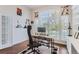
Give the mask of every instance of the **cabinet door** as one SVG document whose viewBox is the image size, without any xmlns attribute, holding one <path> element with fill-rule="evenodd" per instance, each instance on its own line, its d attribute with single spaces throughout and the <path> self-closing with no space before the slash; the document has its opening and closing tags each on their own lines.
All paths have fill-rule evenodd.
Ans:
<svg viewBox="0 0 79 59">
<path fill-rule="evenodd" d="M 1 24 L 2 20 L 1 15 L 0 16 L 0 50 L 2 47 L 2 22 Z"/>
<path fill-rule="evenodd" d="M 10 16 L 2 16 L 2 48 L 10 47 L 12 44 L 12 20 Z"/>
</svg>

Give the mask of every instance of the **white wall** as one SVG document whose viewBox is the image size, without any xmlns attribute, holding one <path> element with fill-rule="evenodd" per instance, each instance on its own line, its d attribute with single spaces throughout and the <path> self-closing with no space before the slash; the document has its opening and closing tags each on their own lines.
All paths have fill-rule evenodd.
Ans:
<svg viewBox="0 0 79 59">
<path fill-rule="evenodd" d="M 25 24 L 26 17 L 27 19 L 31 19 L 31 10 L 26 7 L 27 6 L 23 6 L 17 5 L 19 6 L 13 5 L 8 5 L 10 6 L 6 5 L 1 5 L 0 8 L 0 14 L 5 15 L 7 15 L 11 17 L 12 18 L 13 26 L 13 37 L 12 41 L 13 39 L 12 44 L 16 44 L 28 39 L 27 32 L 27 30 L 22 28 L 16 28 L 17 22 L 17 20 L 19 20 L 21 25 L 24 26 Z M 16 13 L 16 9 L 18 8 L 22 9 L 22 13 L 23 11 L 22 16 L 18 16 Z"/>
<path fill-rule="evenodd" d="M 34 13 L 36 11 L 40 13 L 46 11 L 48 11 L 52 13 L 56 13 L 56 16 L 59 17 L 60 17 L 60 15 L 61 11 L 59 10 L 61 10 L 59 4 L 58 6 L 56 5 L 46 5 L 48 6 L 44 6 L 36 8 L 32 10 L 32 15 L 33 13 L 32 19 L 35 20 Z"/>
</svg>

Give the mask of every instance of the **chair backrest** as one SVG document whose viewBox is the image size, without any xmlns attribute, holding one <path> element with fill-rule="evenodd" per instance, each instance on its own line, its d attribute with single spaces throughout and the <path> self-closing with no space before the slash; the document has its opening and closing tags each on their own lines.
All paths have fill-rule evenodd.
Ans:
<svg viewBox="0 0 79 59">
<path fill-rule="evenodd" d="M 27 32 L 29 39 L 29 43 L 32 47 L 33 44 L 33 41 L 31 33 L 32 26 L 30 25 L 28 25 L 27 28 Z"/>
</svg>

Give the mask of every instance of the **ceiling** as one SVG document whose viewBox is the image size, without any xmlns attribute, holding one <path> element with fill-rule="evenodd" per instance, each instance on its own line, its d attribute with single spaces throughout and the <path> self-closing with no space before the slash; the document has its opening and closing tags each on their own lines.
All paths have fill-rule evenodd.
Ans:
<svg viewBox="0 0 79 59">
<path fill-rule="evenodd" d="M 27 5 L 28 8 L 33 9 L 39 8 L 47 5 Z"/>
<path fill-rule="evenodd" d="M 30 8 L 32 10 L 38 8 L 51 6 L 56 7 L 61 6 L 62 5 L 26 5 L 26 7 Z M 63 4 L 62 6 L 64 6 Z"/>
</svg>

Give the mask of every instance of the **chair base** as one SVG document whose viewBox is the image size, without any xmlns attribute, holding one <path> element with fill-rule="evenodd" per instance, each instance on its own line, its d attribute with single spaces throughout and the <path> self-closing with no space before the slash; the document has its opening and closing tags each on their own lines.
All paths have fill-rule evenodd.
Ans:
<svg viewBox="0 0 79 59">
<path fill-rule="evenodd" d="M 28 49 L 24 50 L 21 54 L 32 54 L 30 53 L 36 54 L 40 54 L 40 52 L 38 48 L 37 50 L 34 48 L 29 47 Z M 27 51 L 32 50 L 29 52 Z M 29 53 L 27 53 L 27 52 L 28 52 Z"/>
</svg>

